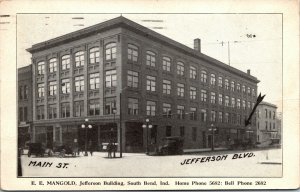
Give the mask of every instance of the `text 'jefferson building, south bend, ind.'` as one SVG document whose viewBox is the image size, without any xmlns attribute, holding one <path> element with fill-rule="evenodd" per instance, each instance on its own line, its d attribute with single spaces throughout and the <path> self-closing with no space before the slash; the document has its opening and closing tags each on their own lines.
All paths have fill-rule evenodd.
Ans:
<svg viewBox="0 0 300 192">
<path fill-rule="evenodd" d="M 34 45 L 27 50 L 32 54 L 33 116 L 31 135 L 31 142 L 43 142 L 49 147 L 59 144 L 78 142 L 79 146 L 84 146 L 86 130 L 82 128 L 82 124 L 88 124 L 87 137 L 88 141 L 101 149 L 101 144 L 106 143 L 112 140 L 117 143 L 122 143 L 123 152 L 145 152 L 148 139 L 150 149 L 162 142 L 162 138 L 170 136 L 181 136 L 184 140 L 184 149 L 194 149 L 211 147 L 212 135 L 214 129 L 214 142 L 216 147 L 227 146 L 229 141 L 236 139 L 247 139 L 251 138 L 256 142 L 255 116 L 250 127 L 245 128 L 245 120 L 249 115 L 256 101 L 258 79 L 250 74 L 250 70 L 243 72 L 201 53 L 201 46 L 200 39 L 194 39 L 194 50 L 188 47 L 153 31 L 121 16 L 111 20 L 86 28 L 43 42 Z M 149 120 L 147 128 L 143 128 L 147 118 Z"/>
</svg>

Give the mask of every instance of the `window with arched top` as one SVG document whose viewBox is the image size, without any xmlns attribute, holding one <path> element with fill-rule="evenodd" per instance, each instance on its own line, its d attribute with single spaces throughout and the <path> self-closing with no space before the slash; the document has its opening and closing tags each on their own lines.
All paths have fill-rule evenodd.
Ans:
<svg viewBox="0 0 300 192">
<path fill-rule="evenodd" d="M 210 77 L 210 83 L 211 85 L 215 85 L 216 83 L 216 78 L 215 74 L 211 74 Z"/>
<path fill-rule="evenodd" d="M 61 66 L 62 70 L 65 70 L 70 68 L 70 55 L 64 55 L 63 57 L 62 55 L 61 62 Z"/>
<path fill-rule="evenodd" d="M 105 60 L 109 60 L 116 59 L 116 44 L 117 43 L 113 42 L 108 44 L 105 46 Z"/>
<path fill-rule="evenodd" d="M 41 61 L 37 63 L 37 71 L 38 75 L 40 75 L 44 74 L 45 70 L 44 72 L 45 68 L 45 62 L 43 61 Z"/>
<path fill-rule="evenodd" d="M 85 62 L 84 57 L 84 52 L 82 51 L 78 51 L 80 52 L 76 52 L 75 55 L 75 67 L 79 67 L 84 66 Z"/>
<path fill-rule="evenodd" d="M 184 63 L 180 62 L 177 62 L 177 75 L 184 76 L 184 70 L 185 72 L 184 67 Z"/>
<path fill-rule="evenodd" d="M 207 81 L 207 72 L 203 70 L 201 72 L 201 80 L 200 78 L 201 82 L 206 83 Z"/>
<path fill-rule="evenodd" d="M 57 71 L 57 59 L 55 58 L 53 58 L 49 60 L 49 73 L 53 73 Z"/>
<path fill-rule="evenodd" d="M 162 60 L 163 68 L 164 71 L 170 71 L 171 69 L 171 59 L 168 57 L 164 56 Z"/>
<path fill-rule="evenodd" d="M 196 79 L 197 73 L 196 67 L 192 66 L 190 66 L 190 78 L 192 79 Z"/>
<path fill-rule="evenodd" d="M 135 62 L 139 61 L 138 60 L 138 47 L 132 44 L 128 44 L 128 60 Z"/>
<path fill-rule="evenodd" d="M 150 51 L 146 51 L 146 65 L 148 66 L 155 67 L 156 65 L 156 54 L 154 52 Z"/>
<path fill-rule="evenodd" d="M 89 63 L 91 64 L 98 63 L 100 59 L 99 58 L 100 56 L 99 47 L 93 47 L 95 48 L 91 48 L 89 51 Z"/>
</svg>

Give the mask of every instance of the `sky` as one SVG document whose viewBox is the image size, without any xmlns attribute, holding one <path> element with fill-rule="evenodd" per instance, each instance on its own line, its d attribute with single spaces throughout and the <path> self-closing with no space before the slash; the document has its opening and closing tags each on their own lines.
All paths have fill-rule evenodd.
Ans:
<svg viewBox="0 0 300 192">
<path fill-rule="evenodd" d="M 278 105 L 277 111 L 282 112 L 282 21 L 281 14 L 123 14 L 121 15 L 189 47 L 193 48 L 193 42 L 195 38 L 201 38 L 201 52 L 222 62 L 229 65 L 229 59 L 231 66 L 245 72 L 250 69 L 253 76 L 257 77 L 260 81 L 258 85 L 258 93 L 266 94 L 264 101 Z M 17 66 L 20 67 L 31 64 L 31 55 L 25 50 L 35 44 L 71 32 L 120 16 L 121 14 L 18 14 L 17 19 Z"/>
</svg>

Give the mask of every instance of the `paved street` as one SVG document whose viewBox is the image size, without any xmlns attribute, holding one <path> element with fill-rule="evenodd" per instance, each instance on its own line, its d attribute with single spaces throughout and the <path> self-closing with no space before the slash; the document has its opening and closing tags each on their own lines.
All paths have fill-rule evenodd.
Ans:
<svg viewBox="0 0 300 192">
<path fill-rule="evenodd" d="M 123 158 L 107 159 L 107 153 L 101 152 L 96 152 L 91 156 L 86 157 L 82 155 L 78 157 L 67 157 L 63 158 L 55 157 L 49 157 L 40 158 L 32 157 L 28 158 L 27 155 L 22 155 L 21 159 L 22 163 L 23 176 L 28 177 L 280 177 L 282 173 L 281 155 L 282 153 L 281 149 L 271 149 L 269 150 L 227 151 L 207 152 L 174 156 L 146 156 L 145 154 L 127 153 L 123 154 Z"/>
</svg>

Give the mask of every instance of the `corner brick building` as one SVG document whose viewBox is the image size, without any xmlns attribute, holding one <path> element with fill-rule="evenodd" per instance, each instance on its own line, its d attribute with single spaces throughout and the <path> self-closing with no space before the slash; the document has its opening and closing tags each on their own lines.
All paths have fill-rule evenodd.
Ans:
<svg viewBox="0 0 300 192">
<path fill-rule="evenodd" d="M 123 17 L 119 17 L 114 19 L 40 43 L 34 45 L 27 50 L 32 54 L 33 76 L 33 128 L 32 141 L 39 142 L 44 142 L 49 146 L 77 141 L 82 146 L 85 141 L 85 130 L 80 127 L 84 122 L 93 126 L 87 130 L 87 139 L 95 145 L 99 146 L 113 138 L 116 142 L 121 143 L 124 152 L 141 152 L 146 150 L 146 129 L 142 127 L 148 117 L 149 124 L 153 125 L 148 134 L 150 148 L 160 143 L 162 138 L 169 136 L 182 136 L 184 140 L 184 148 L 200 148 L 211 147 L 212 134 L 209 128 L 215 128 L 215 146 L 226 146 L 229 140 L 240 138 L 255 137 L 255 127 L 253 135 L 245 134 L 244 120 L 249 114 L 256 100 L 258 79 L 250 74 L 250 69 L 246 73 L 232 67 L 201 53 L 200 39 L 194 39 L 195 49 L 192 49 Z"/>
</svg>

